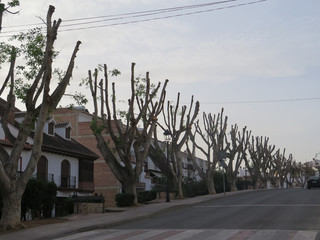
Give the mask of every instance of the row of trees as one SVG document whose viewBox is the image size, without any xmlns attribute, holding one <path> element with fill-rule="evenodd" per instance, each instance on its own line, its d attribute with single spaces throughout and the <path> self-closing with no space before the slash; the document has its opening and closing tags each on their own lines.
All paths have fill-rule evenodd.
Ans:
<svg viewBox="0 0 320 240">
<path fill-rule="evenodd" d="M 190 106 L 180 105 L 180 92 L 174 105 L 166 99 L 166 91 L 168 80 L 156 85 L 151 84 L 149 73 L 142 79 L 136 78 L 134 70 L 135 64 L 131 66 L 131 94 L 128 100 L 128 109 L 119 112 L 117 108 L 115 83 L 110 84 L 107 66 L 103 67 L 103 78 L 99 80 L 99 70 L 89 71 L 88 80 L 94 104 L 94 112 L 91 128 L 97 140 L 99 150 L 114 174 L 128 193 L 133 193 L 136 197 L 136 186 L 147 156 L 151 157 L 155 164 L 164 173 L 169 174 L 178 193 L 178 197 L 183 197 L 182 184 L 183 180 L 181 150 L 186 146 L 191 159 L 195 160 L 193 157 L 196 150 L 201 151 L 206 157 L 208 170 L 204 171 L 193 161 L 202 178 L 206 180 L 210 194 L 215 193 L 213 178 L 213 173 L 216 168 L 217 162 L 223 158 L 224 152 L 229 160 L 226 168 L 228 180 L 232 189 L 235 190 L 235 181 L 238 168 L 244 162 L 249 170 L 252 177 L 263 182 L 278 176 L 282 182 L 286 181 L 284 172 L 287 167 L 295 165 L 291 155 L 285 157 L 285 151 L 275 151 L 275 147 L 268 144 L 268 138 L 258 137 L 252 137 L 250 132 L 244 127 L 241 132 L 235 124 L 228 130 L 227 118 L 222 111 L 214 115 L 203 113 L 202 122 L 198 118 L 200 104 L 191 97 Z M 0 145 L 0 192 L 3 202 L 3 210 L 0 222 L 0 229 L 17 228 L 20 223 L 22 195 L 41 155 L 41 151 L 43 128 L 50 111 L 56 107 L 64 93 L 72 75 L 76 55 L 79 49 L 80 41 L 77 42 L 72 54 L 66 72 L 62 75 L 58 70 L 59 81 L 55 86 L 52 80 L 54 75 L 53 61 L 57 55 L 53 47 L 62 20 L 53 21 L 54 6 L 50 6 L 47 14 L 46 23 L 47 34 L 45 38 L 38 29 L 12 39 L 22 43 L 19 48 L 2 43 L 1 47 L 0 58 L 1 63 L 8 61 L 10 65 L 7 76 L 0 91 L 0 97 L 8 87 L 7 102 L 0 101 L 0 115 L 2 128 L 13 149 L 8 153 L 4 147 Z M 25 105 L 27 111 L 16 135 L 12 134 L 9 124 L 16 97 L 21 98 Z M 17 174 L 19 160 L 27 140 L 32 130 L 34 130 L 33 146 L 28 164 L 25 170 L 21 175 Z M 171 133 L 172 140 L 170 155 L 171 163 L 168 167 L 166 163 L 167 156 L 160 147 L 158 133 L 167 130 Z M 23 66 L 15 66 L 16 58 L 22 56 L 27 60 Z"/>
<path fill-rule="evenodd" d="M 112 92 L 111 97 L 108 90 L 109 84 L 109 80 L 107 66 L 104 65 L 103 79 L 98 82 L 98 76 L 99 72 L 96 68 L 93 75 L 90 70 L 88 80 L 94 103 L 94 119 L 91 127 L 98 142 L 98 147 L 102 155 L 112 171 L 122 185 L 126 193 L 130 193 L 136 196 L 134 202 L 137 203 L 136 187 L 143 169 L 144 163 L 149 155 L 154 163 L 163 173 L 170 174 L 178 193 L 178 197 L 183 197 L 182 186 L 183 177 L 182 172 L 182 160 L 180 154 L 182 148 L 186 142 L 191 132 L 191 128 L 196 118 L 199 111 L 199 102 L 193 103 L 193 97 L 188 111 L 186 106 L 179 107 L 180 97 L 178 93 L 177 103 L 175 107 L 168 101 L 166 106 L 166 89 L 168 81 L 166 79 L 162 87 L 160 82 L 156 85 L 151 84 L 148 71 L 142 81 L 135 77 L 134 68 L 135 64 L 132 62 L 131 73 L 131 96 L 128 102 L 128 109 L 122 112 L 122 118 L 117 114 L 118 110 L 116 106 L 116 93 L 115 84 L 112 82 Z M 171 163 L 168 167 L 166 163 L 166 155 L 160 147 L 158 136 L 158 129 L 167 130 L 171 133 L 172 140 L 170 155 Z M 109 135 L 112 141 L 105 136 Z M 163 121 L 158 121 L 161 116 Z"/>
<path fill-rule="evenodd" d="M 134 69 L 134 62 L 131 69 L 131 96 L 128 102 L 128 109 L 120 114 L 116 106 L 116 86 L 112 82 L 112 92 L 111 97 L 108 91 L 110 73 L 104 64 L 103 78 L 98 84 L 99 71 L 95 68 L 93 76 L 89 70 L 88 82 L 90 86 L 94 103 L 94 120 L 91 126 L 98 142 L 98 147 L 104 158 L 114 174 L 120 182 L 127 193 L 133 193 L 136 197 L 136 186 L 147 156 L 149 156 L 157 167 L 172 180 L 178 199 L 183 197 L 182 185 L 183 181 L 182 152 L 184 146 L 187 150 L 188 154 L 201 178 L 205 180 L 209 194 L 215 194 L 214 174 L 219 161 L 226 161 L 225 169 L 228 183 L 232 191 L 237 191 L 236 184 L 239 168 L 243 165 L 254 183 L 258 183 L 263 187 L 267 187 L 267 181 L 276 186 L 278 180 L 281 188 L 286 183 L 291 186 L 294 181 L 302 183 L 310 171 L 295 162 L 291 154 L 286 157 L 286 150 L 276 149 L 275 145 L 270 145 L 268 137 L 255 136 L 245 127 L 240 130 L 237 124 L 228 127 L 228 117 L 224 115 L 224 108 L 219 114 L 203 113 L 202 119 L 197 119 L 200 106 L 199 102 L 194 103 L 193 96 L 189 106 L 180 106 L 180 93 L 178 93 L 176 104 L 165 100 L 166 90 L 168 80 L 165 81 L 160 91 L 160 83 L 152 89 L 148 72 L 143 85 L 135 78 Z M 166 130 L 171 133 L 170 153 L 169 154 L 170 162 L 168 166 L 166 153 L 161 147 L 158 137 L 159 129 L 161 133 Z M 196 151 L 205 155 L 206 167 L 200 166 L 195 156 Z M 155 97 L 159 91 L 160 97 Z M 112 141 L 106 136 L 110 135 Z"/>
</svg>

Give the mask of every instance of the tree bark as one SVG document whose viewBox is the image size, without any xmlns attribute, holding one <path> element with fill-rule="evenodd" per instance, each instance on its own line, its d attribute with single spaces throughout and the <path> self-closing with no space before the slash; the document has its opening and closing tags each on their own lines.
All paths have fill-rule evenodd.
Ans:
<svg viewBox="0 0 320 240">
<path fill-rule="evenodd" d="M 123 186 L 124 192 L 127 193 L 134 194 L 136 197 L 137 193 L 137 190 L 136 192 L 137 185 L 135 180 L 129 180 L 122 184 Z M 137 198 L 135 198 L 134 203 L 135 204 L 139 203 L 137 202 Z"/>
<path fill-rule="evenodd" d="M 175 162 L 175 168 L 173 167 L 170 168 L 173 181 L 174 181 L 173 183 L 177 192 L 177 196 L 176 197 L 180 199 L 183 198 L 183 190 L 182 186 L 183 182 L 183 176 L 182 159 L 178 156 L 179 154 L 179 152 L 175 151 L 175 153 L 171 154 L 173 159 L 173 157 L 176 157 L 176 161 L 171 161 L 174 162 Z M 174 172 L 173 170 L 176 168 L 176 169 Z"/>
<path fill-rule="evenodd" d="M 21 203 L 22 197 L 24 190 L 20 187 L 21 188 L 17 187 L 11 189 L 3 194 L 2 195 L 3 204 L 2 217 L 0 221 L 0 229 L 4 230 L 15 229 L 19 228 L 20 224 L 21 214 Z"/>
<path fill-rule="evenodd" d="M 214 177 L 213 174 L 214 176 L 214 171 L 211 170 L 211 172 L 209 169 L 208 174 L 208 175 L 206 179 L 207 184 L 208 192 L 210 195 L 215 194 L 216 194 L 216 193 L 213 177 Z"/>
<path fill-rule="evenodd" d="M 173 174 L 173 172 L 170 174 L 174 177 L 172 178 L 174 182 L 173 183 L 175 187 L 176 191 L 177 189 L 177 194 L 176 198 L 180 199 L 183 198 L 183 194 L 182 181 L 182 177 L 181 173 L 180 175 Z"/>
<path fill-rule="evenodd" d="M 231 192 L 236 191 L 238 190 L 236 186 L 236 180 L 232 177 L 228 177 L 227 175 L 227 180 L 230 187 L 230 190 Z"/>
</svg>

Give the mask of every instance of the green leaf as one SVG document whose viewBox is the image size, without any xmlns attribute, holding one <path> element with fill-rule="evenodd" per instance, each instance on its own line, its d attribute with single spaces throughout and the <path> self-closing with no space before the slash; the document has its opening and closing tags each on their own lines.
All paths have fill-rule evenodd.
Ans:
<svg viewBox="0 0 320 240">
<path fill-rule="evenodd" d="M 88 100 L 84 94 L 78 92 L 74 92 L 76 93 L 73 96 L 73 98 L 76 102 L 78 106 L 83 106 L 87 104 L 88 102 Z"/>
<path fill-rule="evenodd" d="M 112 77 L 120 75 L 122 73 L 117 69 L 114 69 L 108 73 L 111 74 Z"/>
<path fill-rule="evenodd" d="M 13 7 L 20 6 L 20 4 L 19 0 L 13 0 L 8 2 L 8 6 Z"/>
</svg>

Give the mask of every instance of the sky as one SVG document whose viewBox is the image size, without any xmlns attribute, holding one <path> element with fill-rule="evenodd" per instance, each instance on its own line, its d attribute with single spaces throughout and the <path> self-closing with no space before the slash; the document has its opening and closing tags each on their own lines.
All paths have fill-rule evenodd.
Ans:
<svg viewBox="0 0 320 240">
<path fill-rule="evenodd" d="M 52 19 L 62 18 L 62 22 L 55 47 L 60 53 L 55 66 L 65 69 L 77 40 L 82 41 L 76 62 L 72 82 L 67 92 L 71 93 L 76 90 L 87 95 L 90 103 L 86 106 L 92 113 L 92 102 L 89 90 L 78 86 L 82 79 L 87 77 L 88 70 L 92 70 L 99 64 L 107 64 L 109 69 L 118 68 L 122 74 L 115 79 L 118 98 L 127 99 L 130 93 L 129 84 L 131 63 L 136 62 L 136 74 L 143 77 L 148 70 L 152 82 L 157 83 L 169 79 L 167 90 L 167 100 L 175 101 L 178 91 L 181 95 L 181 103 L 189 105 L 191 97 L 200 102 L 200 119 L 203 112 L 217 115 L 224 107 L 224 112 L 228 117 L 229 126 L 237 124 L 240 129 L 246 126 L 253 136 L 269 137 L 269 143 L 281 149 L 286 148 L 287 155 L 291 153 L 297 162 L 311 161 L 320 150 L 320 114 L 319 110 L 320 98 L 319 64 L 320 54 L 320 0 L 235 0 L 231 1 L 189 0 L 95 0 L 88 1 L 69 0 L 20 0 L 19 13 L 15 15 L 5 14 L 0 41 L 7 41 L 9 35 L 38 26 L 44 26 L 41 19 L 45 19 L 49 4 L 55 6 L 56 10 Z M 61 103 L 66 105 L 73 100 L 65 96 Z M 6 71 L 0 69 L 1 79 L 5 77 Z M 164 12 L 155 14 L 158 9 L 168 9 Z M 145 16 L 128 15 L 137 12 Z M 185 7 L 178 11 L 176 7 Z"/>
</svg>

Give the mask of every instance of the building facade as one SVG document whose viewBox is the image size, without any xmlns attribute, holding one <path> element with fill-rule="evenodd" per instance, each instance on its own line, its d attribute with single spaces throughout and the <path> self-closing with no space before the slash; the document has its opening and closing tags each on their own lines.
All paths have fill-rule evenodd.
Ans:
<svg viewBox="0 0 320 240">
<path fill-rule="evenodd" d="M 96 153 L 100 157 L 94 161 L 94 173 L 95 193 L 99 195 L 102 194 L 106 200 L 106 206 L 109 207 L 115 206 L 115 194 L 122 192 L 121 185 L 112 172 L 101 155 L 97 147 L 97 142 L 95 136 L 94 136 L 90 127 L 93 116 L 83 107 L 77 107 L 73 108 L 61 108 L 57 109 L 51 114 L 56 122 L 69 122 L 72 126 L 71 137 L 91 150 Z M 142 173 L 139 178 L 139 182 L 137 185 L 137 191 L 148 190 L 152 190 L 154 186 L 158 183 L 158 179 L 166 177 L 161 172 L 154 164 L 152 160 L 148 157 L 145 162 Z M 186 178 L 191 178 L 197 181 L 202 180 L 193 165 L 191 160 L 186 152 L 181 152 L 183 171 L 183 176 Z M 201 167 L 205 170 L 207 167 L 206 161 L 200 158 L 196 157 L 196 160 Z M 166 142 L 160 142 L 161 148 L 166 153 Z M 107 134 L 105 134 L 106 141 L 111 140 Z M 134 164 L 134 156 L 132 156 L 132 164 Z"/>
<path fill-rule="evenodd" d="M 54 182 L 58 186 L 57 197 L 57 208 L 67 198 L 75 195 L 80 196 L 84 196 L 93 195 L 94 191 L 94 162 L 99 156 L 83 145 L 71 138 L 71 133 L 72 127 L 70 122 L 56 122 L 53 118 L 49 118 L 45 125 L 43 135 L 42 154 L 37 164 L 33 177 Z M 28 138 L 18 164 L 18 173 L 20 174 L 24 172 L 30 159 L 33 142 L 33 131 Z M 17 124 L 23 120 L 24 113 L 19 111 L 15 115 L 15 121 L 9 124 L 9 129 L 14 136 L 17 136 L 19 124 Z M 5 136 L 3 129 L 0 124 L 0 143 L 5 150 L 10 154 L 12 149 L 12 145 Z"/>
<path fill-rule="evenodd" d="M 115 195 L 121 192 L 121 186 L 119 182 L 111 171 L 109 167 L 104 160 L 101 155 L 97 147 L 97 142 L 95 136 L 94 136 L 90 127 L 92 119 L 92 115 L 84 108 L 80 107 L 81 108 L 61 108 L 57 109 L 51 114 L 56 122 L 69 122 L 72 126 L 71 137 L 97 154 L 100 157 L 94 161 L 94 173 L 95 193 L 99 195 L 102 194 L 105 198 L 105 204 L 107 207 L 111 207 L 115 206 Z M 108 140 L 108 134 L 104 137 Z"/>
</svg>

